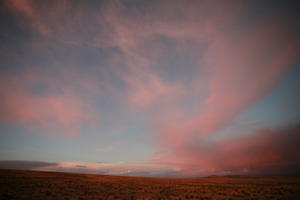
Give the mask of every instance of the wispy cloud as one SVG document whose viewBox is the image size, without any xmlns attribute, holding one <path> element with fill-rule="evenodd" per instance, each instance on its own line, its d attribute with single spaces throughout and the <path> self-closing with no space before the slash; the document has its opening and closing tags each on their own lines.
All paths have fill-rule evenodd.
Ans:
<svg viewBox="0 0 300 200">
<path fill-rule="evenodd" d="M 113 147 L 111 146 L 105 146 L 105 147 L 97 149 L 95 150 L 98 152 L 109 152 L 113 151 Z"/>
<path fill-rule="evenodd" d="M 24 127 L 44 135 L 60 135 L 67 137 L 83 134 L 82 128 L 87 126 L 95 128 L 111 126 L 123 130 L 133 125 L 126 124 L 127 120 L 143 122 L 156 142 L 157 154 L 153 160 L 159 164 L 167 164 L 194 174 L 198 173 L 231 170 L 238 171 L 250 168 L 254 171 L 263 171 L 255 167 L 263 163 L 270 165 L 286 161 L 275 156 L 288 158 L 288 154 L 282 153 L 281 144 L 273 141 L 271 136 L 286 139 L 282 134 L 265 132 L 253 133 L 248 137 L 225 141 L 211 142 L 223 130 L 232 124 L 235 119 L 272 92 L 299 59 L 300 49 L 298 22 L 295 18 L 295 13 L 287 12 L 286 8 L 275 4 L 271 6 L 262 3 L 258 5 L 248 2 L 179 1 L 134 1 L 130 3 L 118 0 L 97 2 L 71 1 L 49 1 L 9 0 L 5 4 L 17 27 L 24 32 L 22 42 L 3 44 L 17 50 L 6 53 L 5 48 L 1 48 L 1 55 L 10 55 L 10 59 L 3 59 L 4 69 L 0 76 L 0 118 L 1 122 Z M 252 157 L 251 150 L 257 148 L 262 152 L 263 144 L 274 150 L 274 156 L 267 153 L 256 154 L 257 159 Z M 232 164 L 217 161 L 218 157 L 225 157 L 233 154 L 240 161 L 230 160 Z M 114 148 L 110 146 L 95 150 L 99 152 L 110 152 Z M 91 166 L 90 169 L 108 170 L 102 165 Z M 296 156 L 286 162 L 298 162 L 299 157 Z M 289 134 L 290 138 L 297 138 L 296 134 Z M 257 11 L 257 7 L 263 10 L 262 14 Z M 245 141 L 251 141 L 250 147 Z M 72 169 L 77 165 L 70 164 Z M 66 163 L 62 168 L 70 166 Z M 244 152 L 239 154 L 234 151 Z"/>
<path fill-rule="evenodd" d="M 1 92 L 0 106 L 1 112 L 0 119 L 5 122 L 14 124 L 15 123 L 24 125 L 40 132 L 46 132 L 43 130 L 48 129 L 47 134 L 52 134 L 58 130 L 63 129 L 66 136 L 78 135 L 81 125 L 95 125 L 100 122 L 100 113 L 94 112 L 88 101 L 74 93 L 75 91 L 73 87 L 68 87 L 59 84 L 63 84 L 67 81 L 57 77 L 55 81 L 47 77 L 32 73 L 31 74 L 12 77 L 7 76 L 1 80 L 0 92 Z"/>
</svg>

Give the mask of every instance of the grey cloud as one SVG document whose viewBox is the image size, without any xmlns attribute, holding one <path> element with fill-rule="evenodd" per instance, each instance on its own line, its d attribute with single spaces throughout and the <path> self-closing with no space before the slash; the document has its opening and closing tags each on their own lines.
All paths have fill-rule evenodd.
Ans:
<svg viewBox="0 0 300 200">
<path fill-rule="evenodd" d="M 55 166 L 57 165 L 57 163 L 49 162 L 37 161 L 33 161 L 15 160 L 0 160 L 0 169 L 16 169 L 29 170 L 42 167 Z"/>
</svg>

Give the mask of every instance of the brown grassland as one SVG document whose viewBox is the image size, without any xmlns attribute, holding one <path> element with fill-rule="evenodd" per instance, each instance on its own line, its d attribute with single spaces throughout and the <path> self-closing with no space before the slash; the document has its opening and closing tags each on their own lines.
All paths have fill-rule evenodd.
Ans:
<svg viewBox="0 0 300 200">
<path fill-rule="evenodd" d="M 292 199 L 300 199 L 300 177 L 291 177 L 261 178 L 257 177 L 253 178 L 235 178 L 223 177 L 201 178 L 155 178 L 129 177 L 102 175 L 79 174 L 73 173 L 44 172 L 32 171 L 9 170 L 0 170 L 0 199 L 8 200 L 11 199 L 48 199 L 79 200 L 88 199 L 97 200 L 120 199 L 124 200 L 141 199 L 161 199 L 179 200 L 190 199 L 211 200 L 209 199 L 232 200 L 245 199 L 249 200 L 270 199 L 270 200 L 281 199 L 287 200 Z"/>
</svg>

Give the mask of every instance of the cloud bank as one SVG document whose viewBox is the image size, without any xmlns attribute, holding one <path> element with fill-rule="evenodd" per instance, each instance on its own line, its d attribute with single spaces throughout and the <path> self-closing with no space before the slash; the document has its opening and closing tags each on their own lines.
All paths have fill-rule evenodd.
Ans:
<svg viewBox="0 0 300 200">
<path fill-rule="evenodd" d="M 177 171 L 173 169 L 168 168 L 153 164 L 129 164 L 120 162 L 118 163 L 94 163 L 72 162 L 61 162 L 53 163 L 49 162 L 33 161 L 11 160 L 0 160 L 0 169 L 10 169 L 33 170 L 46 171 L 67 172 L 82 173 L 95 174 L 110 175 L 133 176 L 156 177 L 181 177 L 182 175 Z"/>
<path fill-rule="evenodd" d="M 300 136 L 299 131 L 300 131 L 299 124 L 279 130 L 268 130 L 270 129 L 259 130 L 253 133 L 224 140 L 212 141 L 205 137 L 200 138 L 182 146 L 180 148 L 172 149 L 167 148 L 163 151 L 157 154 L 157 156 L 153 158 L 153 161 L 171 166 L 177 166 L 177 169 L 182 171 L 188 175 L 223 174 L 257 174 L 261 175 L 280 174 L 300 174 L 299 161 L 300 157 L 298 141 Z"/>
<path fill-rule="evenodd" d="M 0 163 L 0 169 L 14 169 L 27 170 L 31 170 L 46 167 L 52 166 L 52 167 L 57 165 L 57 163 L 44 162 L 40 161 L 32 161 L 14 160 L 1 160 Z"/>
</svg>

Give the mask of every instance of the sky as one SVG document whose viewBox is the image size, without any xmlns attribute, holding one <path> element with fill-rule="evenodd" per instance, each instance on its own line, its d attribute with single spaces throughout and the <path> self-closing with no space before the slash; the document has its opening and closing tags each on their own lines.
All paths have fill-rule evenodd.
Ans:
<svg viewBox="0 0 300 200">
<path fill-rule="evenodd" d="M 251 175 L 289 175 L 300 174 L 300 21 L 300 7 L 298 1 L 266 1 L 228 0 L 224 1 L 194 0 L 106 0 L 98 1 L 70 0 L 3 0 L 0 6 L 0 168 L 108 174 L 114 175 L 164 177 L 195 177 L 215 174 L 222 175 L 240 174 Z"/>
</svg>

